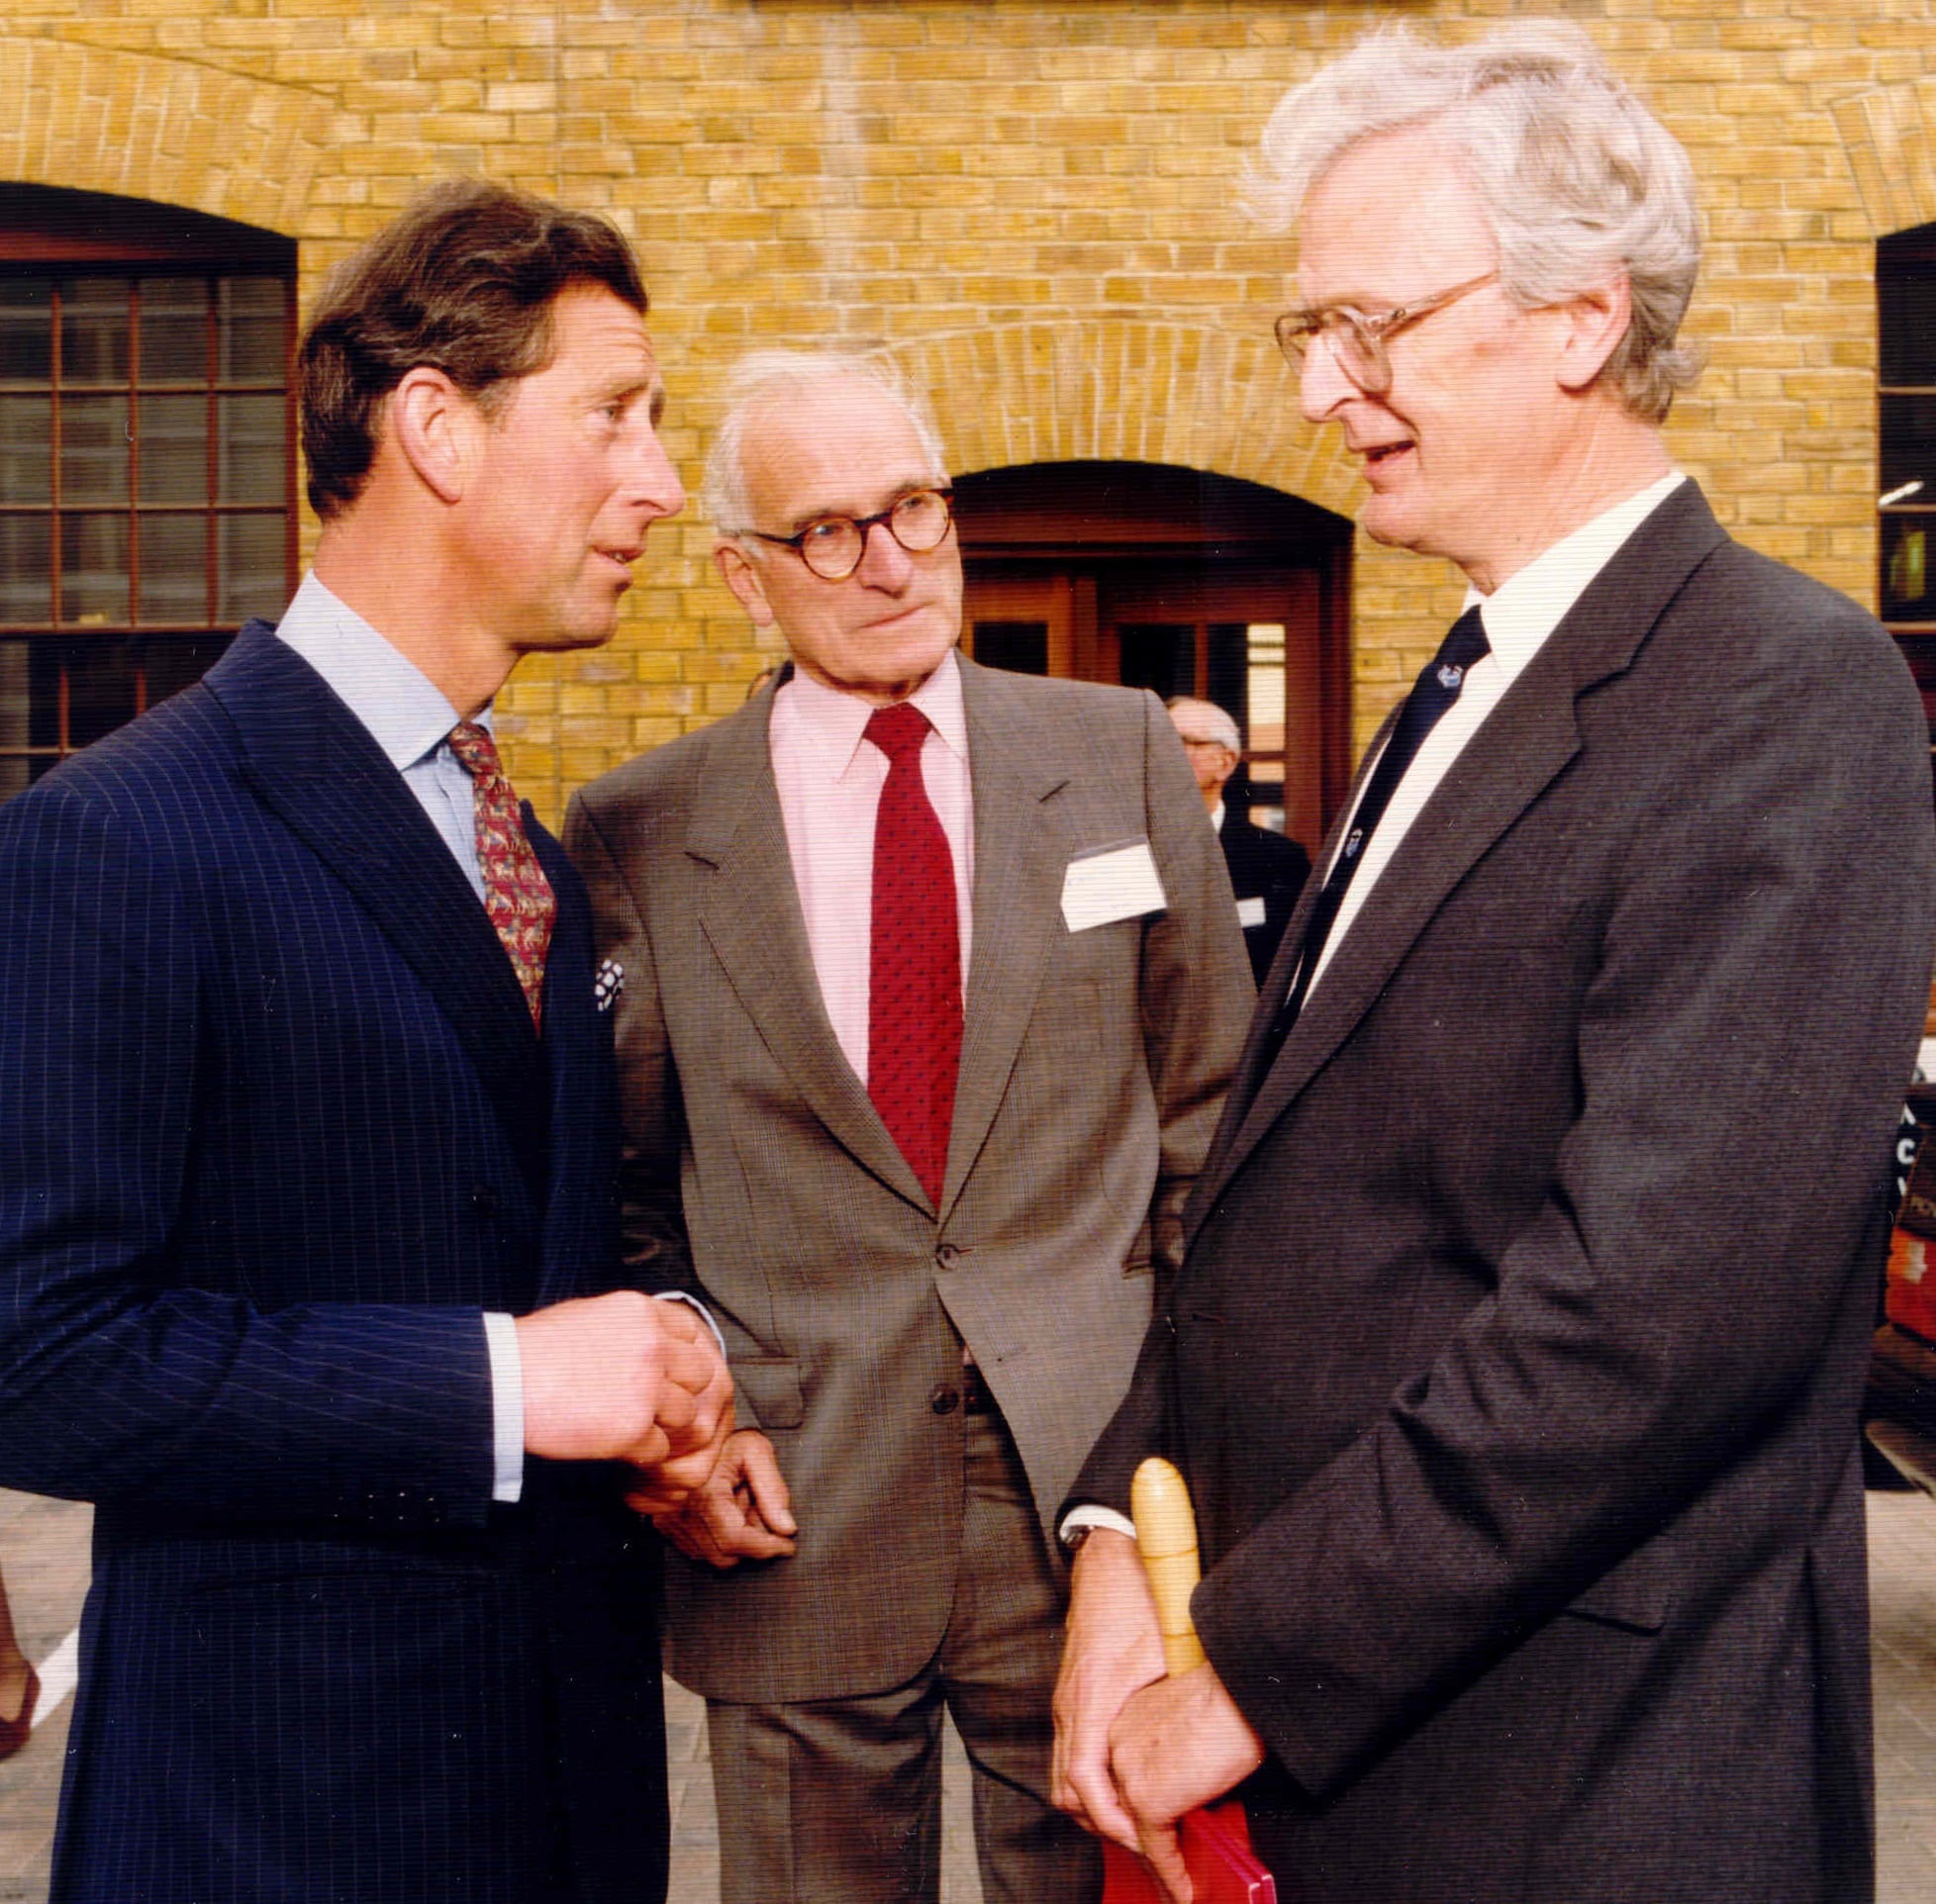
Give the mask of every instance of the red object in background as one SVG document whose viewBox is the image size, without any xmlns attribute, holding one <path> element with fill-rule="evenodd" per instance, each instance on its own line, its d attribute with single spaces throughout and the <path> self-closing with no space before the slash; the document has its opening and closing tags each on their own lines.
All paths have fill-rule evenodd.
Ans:
<svg viewBox="0 0 1936 1904">
<path fill-rule="evenodd" d="M 1927 1342 L 1936 1344 L 1936 1241 L 1899 1226 L 1891 1236 L 1888 1269 L 1887 1313 L 1889 1321 Z"/>
<path fill-rule="evenodd" d="M 1234 1801 L 1191 1812 L 1179 1821 L 1180 1842 L 1198 1904 L 1277 1904 L 1278 1894 L 1274 1878 L 1252 1853 L 1242 1805 Z M 1106 1881 L 1103 1904 L 1169 1904 L 1166 1894 L 1143 1860 L 1106 1840 L 1104 1848 Z"/>
</svg>

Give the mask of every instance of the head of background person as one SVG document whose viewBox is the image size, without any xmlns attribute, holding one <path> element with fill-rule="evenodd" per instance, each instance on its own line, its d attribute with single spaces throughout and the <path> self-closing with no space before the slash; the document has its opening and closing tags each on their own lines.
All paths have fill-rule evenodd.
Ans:
<svg viewBox="0 0 1936 1904">
<path fill-rule="evenodd" d="M 1241 758 L 1241 738 L 1234 717 L 1214 703 L 1192 697 L 1176 696 L 1164 704 L 1182 742 L 1207 810 L 1213 814 Z"/>
<path fill-rule="evenodd" d="M 906 698 L 930 676 L 960 636 L 963 573 L 940 436 L 924 402 L 884 360 L 834 352 L 761 350 L 742 358 L 728 376 L 726 411 L 708 453 L 702 500 L 717 529 L 716 561 L 727 586 L 760 628 L 777 627 L 800 673 L 880 707 Z"/>
<path fill-rule="evenodd" d="M 1286 96 L 1270 119 L 1246 191 L 1252 209 L 1272 229 L 1299 228 L 1298 307 L 1279 322 L 1280 339 L 1301 370 L 1305 416 L 1339 427 L 1371 492 L 1361 522 L 1376 539 L 1452 559 L 1488 592 L 1555 541 L 1670 469 L 1658 432 L 1675 393 L 1694 381 L 1699 354 L 1676 341 L 1698 268 L 1700 231 L 1687 152 L 1608 66 L 1583 29 L 1557 22 L 1523 21 L 1462 46 L 1429 46 L 1403 29 L 1381 31 Z"/>
<path fill-rule="evenodd" d="M 365 557 L 384 542 L 436 578 L 454 614 L 496 625 L 516 647 L 576 647 L 608 639 L 651 523 L 680 509 L 685 494 L 656 432 L 664 392 L 645 323 L 647 297 L 630 244 L 608 220 L 479 180 L 450 180 L 425 191 L 397 220 L 339 265 L 326 281 L 299 343 L 297 387 L 310 501 L 325 524 L 318 573 L 334 542 L 351 541 Z"/>
</svg>

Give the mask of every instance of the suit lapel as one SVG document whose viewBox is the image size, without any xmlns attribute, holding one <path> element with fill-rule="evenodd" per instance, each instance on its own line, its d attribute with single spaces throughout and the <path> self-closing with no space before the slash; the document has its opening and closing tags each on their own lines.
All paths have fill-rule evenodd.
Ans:
<svg viewBox="0 0 1936 1904">
<path fill-rule="evenodd" d="M 1575 704 L 1588 689 L 1624 669 L 1695 566 L 1726 538 L 1697 488 L 1689 482 L 1668 497 L 1595 579 L 1471 740 L 1431 796 L 1357 914 L 1266 1076 L 1258 1077 L 1264 1013 L 1254 1025 L 1223 1127 L 1191 1205 L 1190 1233 L 1251 1151 L 1361 1022 L 1449 895 L 1572 759 L 1580 744 Z M 1281 997 L 1283 970 L 1295 949 L 1319 882 L 1314 872 L 1289 928 L 1267 997 Z M 1316 864 L 1327 867 L 1342 813 Z"/>
<path fill-rule="evenodd" d="M 914 1202 L 927 1204 L 919 1181 L 885 1128 L 833 1034 L 814 968 L 772 771 L 766 729 L 773 697 L 769 689 L 713 730 L 684 850 L 712 872 L 700 885 L 699 921 L 737 998 L 767 1046 L 830 1135 L 868 1169 Z"/>
<path fill-rule="evenodd" d="M 332 869 L 420 978 L 453 1028 L 510 1134 L 534 1193 L 541 1193 L 545 1165 L 541 1051 L 518 980 L 476 896 L 423 809 L 369 733 L 308 664 L 277 639 L 266 622 L 250 623 L 205 679 L 241 736 L 243 775 L 267 807 Z"/>
<path fill-rule="evenodd" d="M 958 656 L 968 735 L 976 846 L 972 944 L 965 1006 L 964 1042 L 951 1132 L 943 1213 L 958 1195 L 1000 1106 L 1040 990 L 1053 935 L 1063 929 L 1060 903 L 1070 844 L 1044 805 L 1067 780 L 1067 771 L 1040 764 L 1056 750 L 1039 747 L 1040 716 L 1000 677 Z"/>
</svg>

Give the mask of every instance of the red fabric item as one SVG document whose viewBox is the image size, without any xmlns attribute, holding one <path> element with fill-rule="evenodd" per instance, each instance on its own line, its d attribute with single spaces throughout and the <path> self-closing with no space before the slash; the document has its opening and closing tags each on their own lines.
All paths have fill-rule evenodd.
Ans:
<svg viewBox="0 0 1936 1904">
<path fill-rule="evenodd" d="M 518 801 L 502 769 L 492 736 L 483 726 L 468 721 L 457 724 L 448 737 L 452 752 L 473 780 L 475 839 L 478 861 L 484 882 L 487 911 L 520 981 L 535 1025 L 541 1025 L 541 996 L 545 961 L 556 915 L 556 899 L 524 829 Z"/>
<path fill-rule="evenodd" d="M 1178 1822 L 1181 1848 L 1195 1894 L 1195 1904 L 1278 1904 L 1278 1892 L 1274 1877 L 1251 1851 L 1247 1823 L 1240 1802 L 1230 1801 L 1191 1811 Z M 1167 1895 L 1145 1862 L 1110 1841 L 1104 1841 L 1105 1877 L 1103 1904 L 1167 1904 Z"/>
<path fill-rule="evenodd" d="M 874 712 L 864 735 L 888 757 L 889 769 L 877 809 L 874 847 L 869 1009 L 868 1095 L 931 1200 L 939 1208 L 963 1033 L 956 890 L 950 848 L 921 781 L 920 751 L 931 724 L 919 710 L 905 703 Z"/>
</svg>

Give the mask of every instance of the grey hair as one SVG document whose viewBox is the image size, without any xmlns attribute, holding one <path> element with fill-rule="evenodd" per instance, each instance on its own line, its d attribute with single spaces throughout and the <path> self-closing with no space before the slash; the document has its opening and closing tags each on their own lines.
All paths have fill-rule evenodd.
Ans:
<svg viewBox="0 0 1936 1904">
<path fill-rule="evenodd" d="M 1244 191 L 1249 208 L 1271 230 L 1288 231 L 1316 181 L 1346 152 L 1366 140 L 1430 124 L 1462 157 L 1499 247 L 1500 285 L 1523 309 L 1551 306 L 1625 272 L 1632 296 L 1630 326 L 1600 373 L 1628 413 L 1651 424 L 1665 420 L 1676 392 L 1692 387 L 1701 370 L 1701 351 L 1675 341 L 1697 275 L 1701 242 L 1693 169 L 1685 149 L 1611 69 L 1584 29 L 1557 21 L 1523 21 L 1457 48 L 1425 45 L 1403 27 L 1376 32 L 1280 101 L 1267 126 Z"/>
<path fill-rule="evenodd" d="M 748 427 L 755 416 L 776 401 L 834 384 L 859 380 L 878 387 L 904 411 L 915 430 L 929 466 L 927 476 L 939 486 L 949 480 L 940 434 L 925 396 L 913 386 L 890 359 L 845 351 L 767 348 L 746 353 L 728 370 L 724 393 L 727 408 L 713 435 L 700 490 L 700 504 L 721 536 L 740 537 L 753 526 L 744 466 L 744 447 Z"/>
<path fill-rule="evenodd" d="M 1216 704 L 1194 696 L 1172 696 L 1164 705 L 1173 714 L 1185 713 L 1201 731 L 1201 736 L 1220 744 L 1234 754 L 1241 756 L 1242 744 L 1239 730 L 1233 715 Z"/>
</svg>

